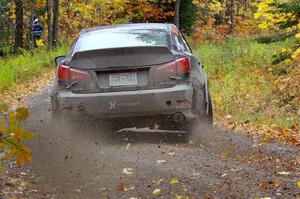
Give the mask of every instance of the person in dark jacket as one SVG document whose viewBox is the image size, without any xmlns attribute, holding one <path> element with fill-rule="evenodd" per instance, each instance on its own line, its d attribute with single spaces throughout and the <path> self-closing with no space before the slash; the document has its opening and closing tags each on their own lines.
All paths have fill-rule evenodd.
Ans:
<svg viewBox="0 0 300 199">
<path fill-rule="evenodd" d="M 34 40 L 34 46 L 37 47 L 37 41 L 40 40 L 43 32 L 43 27 L 41 21 L 35 16 L 34 16 L 31 24 L 31 28 Z"/>
</svg>

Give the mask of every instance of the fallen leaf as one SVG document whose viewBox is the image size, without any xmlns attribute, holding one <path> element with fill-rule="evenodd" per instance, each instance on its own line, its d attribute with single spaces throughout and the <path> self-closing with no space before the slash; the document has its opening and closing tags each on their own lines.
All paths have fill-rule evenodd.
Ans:
<svg viewBox="0 0 300 199">
<path fill-rule="evenodd" d="M 179 180 L 175 178 L 172 178 L 170 182 L 170 184 L 174 185 L 179 184 Z"/>
<path fill-rule="evenodd" d="M 166 160 L 157 160 L 157 164 L 159 164 L 166 163 Z"/>
<path fill-rule="evenodd" d="M 259 184 L 259 187 L 262 189 L 267 189 L 268 187 L 268 183 L 267 182 L 263 182 Z"/>
<path fill-rule="evenodd" d="M 108 189 L 105 187 L 103 187 L 98 190 L 101 192 L 106 191 Z"/>
<path fill-rule="evenodd" d="M 184 197 L 180 195 L 176 194 L 175 197 L 175 199 L 184 199 Z"/>
<path fill-rule="evenodd" d="M 126 184 L 127 183 L 121 182 L 117 184 L 117 190 L 121 192 L 126 192 L 132 190 L 136 189 L 135 188 L 134 186 Z"/>
<path fill-rule="evenodd" d="M 231 119 L 232 117 L 233 116 L 229 114 L 224 117 L 227 119 Z"/>
<path fill-rule="evenodd" d="M 112 165 L 113 167 L 112 163 L 105 163 L 101 166 L 105 169 L 112 169 Z"/>
<path fill-rule="evenodd" d="M 294 145 L 296 145 L 300 143 L 300 140 L 299 140 L 294 137 L 291 137 L 287 140 L 290 140 L 288 141 Z"/>
<path fill-rule="evenodd" d="M 195 172 L 193 169 L 192 175 L 195 176 L 199 176 L 201 174 L 199 172 Z"/>
<path fill-rule="evenodd" d="M 175 152 L 168 152 L 170 153 L 166 153 L 166 155 L 171 156 L 175 156 Z"/>
<path fill-rule="evenodd" d="M 125 187 L 126 185 L 122 182 L 118 184 L 117 185 L 117 190 L 120 191 L 124 192 L 125 191 Z"/>
<path fill-rule="evenodd" d="M 214 197 L 210 195 L 206 195 L 205 194 L 204 199 L 214 199 Z"/>
<path fill-rule="evenodd" d="M 280 175 L 290 175 L 292 173 L 290 172 L 282 171 L 277 173 Z"/>
<path fill-rule="evenodd" d="M 189 140 L 188 145 L 192 145 L 196 143 L 198 141 Z"/>
<path fill-rule="evenodd" d="M 223 159 L 228 159 L 226 158 L 230 157 L 230 153 L 228 152 L 222 152 L 221 155 L 222 160 Z"/>
<path fill-rule="evenodd" d="M 122 174 L 123 173 L 127 175 L 132 175 L 133 173 L 133 169 L 131 168 L 125 168 L 122 170 Z"/>
<path fill-rule="evenodd" d="M 126 146 L 126 150 L 128 151 L 130 149 L 131 145 L 131 143 L 128 143 Z"/>
<path fill-rule="evenodd" d="M 300 189 L 300 179 L 297 183 L 298 188 Z"/>
<path fill-rule="evenodd" d="M 228 175 L 229 174 L 226 173 L 222 174 L 221 178 L 222 177 L 224 177 Z"/>
<path fill-rule="evenodd" d="M 20 175 L 24 175 L 22 176 L 28 175 L 24 172 L 20 172 Z"/>
<path fill-rule="evenodd" d="M 157 196 L 161 195 L 162 190 L 160 189 L 157 189 L 153 190 L 152 194 L 153 196 Z"/>
<path fill-rule="evenodd" d="M 163 179 L 158 179 L 160 180 L 154 180 L 151 182 L 155 185 L 154 186 L 158 187 L 156 186 L 160 186 L 160 185 L 163 181 Z"/>
</svg>

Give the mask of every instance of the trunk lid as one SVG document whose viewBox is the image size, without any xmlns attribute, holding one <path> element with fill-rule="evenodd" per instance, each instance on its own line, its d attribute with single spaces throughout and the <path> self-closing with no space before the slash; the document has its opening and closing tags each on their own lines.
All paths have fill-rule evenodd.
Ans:
<svg viewBox="0 0 300 199">
<path fill-rule="evenodd" d="M 174 56 L 168 48 L 164 46 L 147 46 L 143 47 L 132 47 L 118 48 L 104 49 L 92 50 L 88 51 L 76 52 L 73 56 L 69 64 L 70 67 L 85 69 L 95 70 L 113 68 L 119 68 L 147 66 L 160 64 L 170 62 L 174 60 Z"/>
<path fill-rule="evenodd" d="M 69 64 L 70 68 L 75 68 L 80 70 L 89 71 L 92 78 L 90 80 L 80 81 L 75 84 L 71 88 L 73 92 L 82 93 L 89 92 L 102 92 L 125 91 L 145 89 L 161 88 L 174 86 L 178 79 L 176 79 L 176 71 L 171 70 L 166 73 L 158 73 L 159 69 L 169 68 L 175 64 L 175 57 L 171 51 L 167 47 L 161 46 L 148 46 L 146 47 L 132 47 L 122 48 L 104 49 L 80 52 L 75 53 Z"/>
</svg>

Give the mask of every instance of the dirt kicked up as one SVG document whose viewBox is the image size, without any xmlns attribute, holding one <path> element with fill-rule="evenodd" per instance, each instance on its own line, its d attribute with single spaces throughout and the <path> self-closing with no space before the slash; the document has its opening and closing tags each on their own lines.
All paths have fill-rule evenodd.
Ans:
<svg viewBox="0 0 300 199">
<path fill-rule="evenodd" d="M 36 136 L 29 144 L 33 154 L 33 162 L 26 168 L 18 169 L 14 172 L 26 172 L 25 178 L 29 181 L 30 190 L 35 190 L 17 196 L 21 198 L 92 198 L 177 198 L 294 198 L 300 198 L 300 188 L 296 186 L 300 178 L 300 149 L 294 147 L 280 146 L 275 143 L 263 144 L 246 133 L 240 132 L 228 132 L 222 129 L 204 130 L 200 128 L 193 133 L 189 142 L 185 142 L 179 137 L 160 134 L 116 134 L 103 127 L 102 123 L 96 120 L 79 120 L 58 125 L 51 120 L 51 114 L 49 110 L 49 88 L 38 93 L 30 99 L 30 119 L 27 123 L 26 128 L 35 132 Z M 34 175 L 36 180 L 31 180 Z"/>
</svg>

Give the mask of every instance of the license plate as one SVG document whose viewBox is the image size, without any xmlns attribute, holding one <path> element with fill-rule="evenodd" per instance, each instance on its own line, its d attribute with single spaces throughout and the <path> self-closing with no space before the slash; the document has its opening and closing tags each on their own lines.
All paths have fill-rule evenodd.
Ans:
<svg viewBox="0 0 300 199">
<path fill-rule="evenodd" d="M 131 72 L 129 73 L 114 73 L 109 75 L 109 85 L 112 86 L 132 86 L 137 85 L 137 73 L 135 72 Z"/>
</svg>

